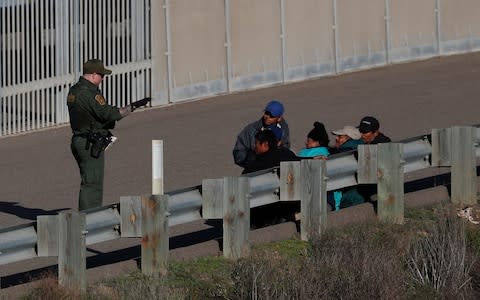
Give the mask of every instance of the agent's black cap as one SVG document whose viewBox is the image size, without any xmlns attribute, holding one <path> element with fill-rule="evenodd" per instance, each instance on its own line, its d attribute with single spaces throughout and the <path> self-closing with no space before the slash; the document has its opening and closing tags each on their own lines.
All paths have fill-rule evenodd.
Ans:
<svg viewBox="0 0 480 300">
<path fill-rule="evenodd" d="M 372 132 L 378 130 L 379 128 L 379 123 L 377 119 L 371 116 L 367 116 L 363 118 L 362 118 L 358 127 L 359 131 L 362 133 Z"/>
</svg>

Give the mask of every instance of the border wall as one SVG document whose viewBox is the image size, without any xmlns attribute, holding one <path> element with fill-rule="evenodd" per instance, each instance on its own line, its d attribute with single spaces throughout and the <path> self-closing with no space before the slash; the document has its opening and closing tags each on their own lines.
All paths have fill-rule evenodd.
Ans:
<svg viewBox="0 0 480 300">
<path fill-rule="evenodd" d="M 101 87 L 108 102 L 113 105 L 122 106 L 141 97 L 152 96 L 152 106 L 158 106 L 193 99 L 298 81 L 438 56 L 480 51 L 480 3 L 475 0 L 190 0 L 113 0 L 100 2 L 92 0 L 5 0 L 0 3 L 0 137 L 69 123 L 65 102 L 67 90 L 80 76 L 82 62 L 93 57 L 101 58 L 115 74 L 107 77 Z"/>
</svg>

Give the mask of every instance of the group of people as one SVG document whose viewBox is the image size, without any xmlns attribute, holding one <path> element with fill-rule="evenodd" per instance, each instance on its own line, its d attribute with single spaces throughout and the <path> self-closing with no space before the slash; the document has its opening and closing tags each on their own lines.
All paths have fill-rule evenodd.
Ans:
<svg viewBox="0 0 480 300">
<path fill-rule="evenodd" d="M 357 145 L 368 144 L 388 143 L 392 140 L 381 132 L 379 122 L 375 117 L 369 116 L 362 117 L 357 127 L 348 125 L 340 129 L 331 132 L 335 137 L 335 143 L 330 145 L 329 136 L 323 123 L 315 121 L 311 130 L 307 135 L 305 147 L 296 153 L 290 150 L 290 134 L 288 124 L 284 118 L 284 107 L 282 103 L 276 100 L 272 100 L 266 106 L 260 119 L 247 125 L 238 135 L 233 151 L 234 163 L 243 168 L 242 174 L 254 172 L 279 166 L 281 161 L 297 161 L 303 159 L 326 159 L 329 155 L 357 149 Z M 360 203 L 372 195 L 372 188 L 352 188 L 346 190 L 333 192 L 327 196 L 332 209 L 338 209 Z"/>
<path fill-rule="evenodd" d="M 330 155 L 356 149 L 359 144 L 371 144 L 386 143 L 392 140 L 381 132 L 379 122 L 375 117 L 369 116 L 363 117 L 357 127 L 348 125 L 339 130 L 335 130 L 331 132 L 335 137 L 335 142 L 331 147 L 328 134 L 323 123 L 315 121 L 312 129 L 307 135 L 305 146 L 296 154 L 290 150 L 290 137 L 289 126 L 283 116 L 284 112 L 284 107 L 282 103 L 276 100 L 272 100 L 266 106 L 260 119 L 247 125 L 238 135 L 233 151 L 234 162 L 244 169 L 242 173 L 249 173 L 278 166 L 281 161 L 286 161 L 299 160 L 303 158 L 324 159 Z"/>
<path fill-rule="evenodd" d="M 72 131 L 71 150 L 79 168 L 81 179 L 78 210 L 82 210 L 102 206 L 104 167 L 104 151 L 115 139 L 109 131 L 115 127 L 116 122 L 125 117 L 138 108 L 146 105 L 151 99 L 147 97 L 120 108 L 108 104 L 99 87 L 106 75 L 110 75 L 112 71 L 106 68 L 101 60 L 91 59 L 83 63 L 83 73 L 76 84 L 70 88 L 67 98 L 67 103 Z M 282 103 L 276 100 L 271 100 L 266 106 L 260 119 L 247 125 L 239 134 L 233 150 L 234 162 L 244 168 L 243 173 L 249 173 L 278 166 L 281 161 L 288 161 L 299 160 L 303 158 L 326 159 L 330 154 L 353 150 L 360 144 L 372 144 L 388 142 L 391 140 L 380 132 L 378 119 L 368 116 L 363 118 L 357 127 L 349 126 L 331 132 L 336 137 L 334 146 L 329 146 L 329 137 L 324 125 L 320 122 L 314 122 L 314 128 L 308 133 L 305 147 L 297 153 L 290 151 L 290 136 L 289 127 L 284 117 L 284 107 Z M 339 197 L 337 192 L 334 197 Z"/>
</svg>

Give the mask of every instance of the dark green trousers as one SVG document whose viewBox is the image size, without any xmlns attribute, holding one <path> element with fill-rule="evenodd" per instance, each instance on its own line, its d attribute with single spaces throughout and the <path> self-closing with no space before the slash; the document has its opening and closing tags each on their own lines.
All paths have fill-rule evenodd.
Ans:
<svg viewBox="0 0 480 300">
<path fill-rule="evenodd" d="M 71 142 L 71 150 L 79 167 L 81 179 L 81 182 L 79 196 L 79 205 L 78 209 L 81 210 L 102 206 L 104 174 L 104 153 L 103 150 L 99 158 L 93 158 L 90 154 L 90 148 L 85 150 L 86 142 L 86 138 L 83 137 L 73 136 Z"/>
</svg>

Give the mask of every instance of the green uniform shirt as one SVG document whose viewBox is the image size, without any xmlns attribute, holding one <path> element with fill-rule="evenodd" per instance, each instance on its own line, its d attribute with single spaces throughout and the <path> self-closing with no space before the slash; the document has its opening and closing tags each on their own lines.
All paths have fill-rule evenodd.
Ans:
<svg viewBox="0 0 480 300">
<path fill-rule="evenodd" d="M 106 104 L 106 101 L 98 87 L 81 76 L 79 80 L 75 85 L 70 88 L 67 100 L 71 127 L 74 134 L 82 134 L 87 132 L 92 128 L 99 132 L 106 133 L 109 129 L 113 129 L 116 121 L 120 120 L 122 117 L 117 107 Z"/>
</svg>

